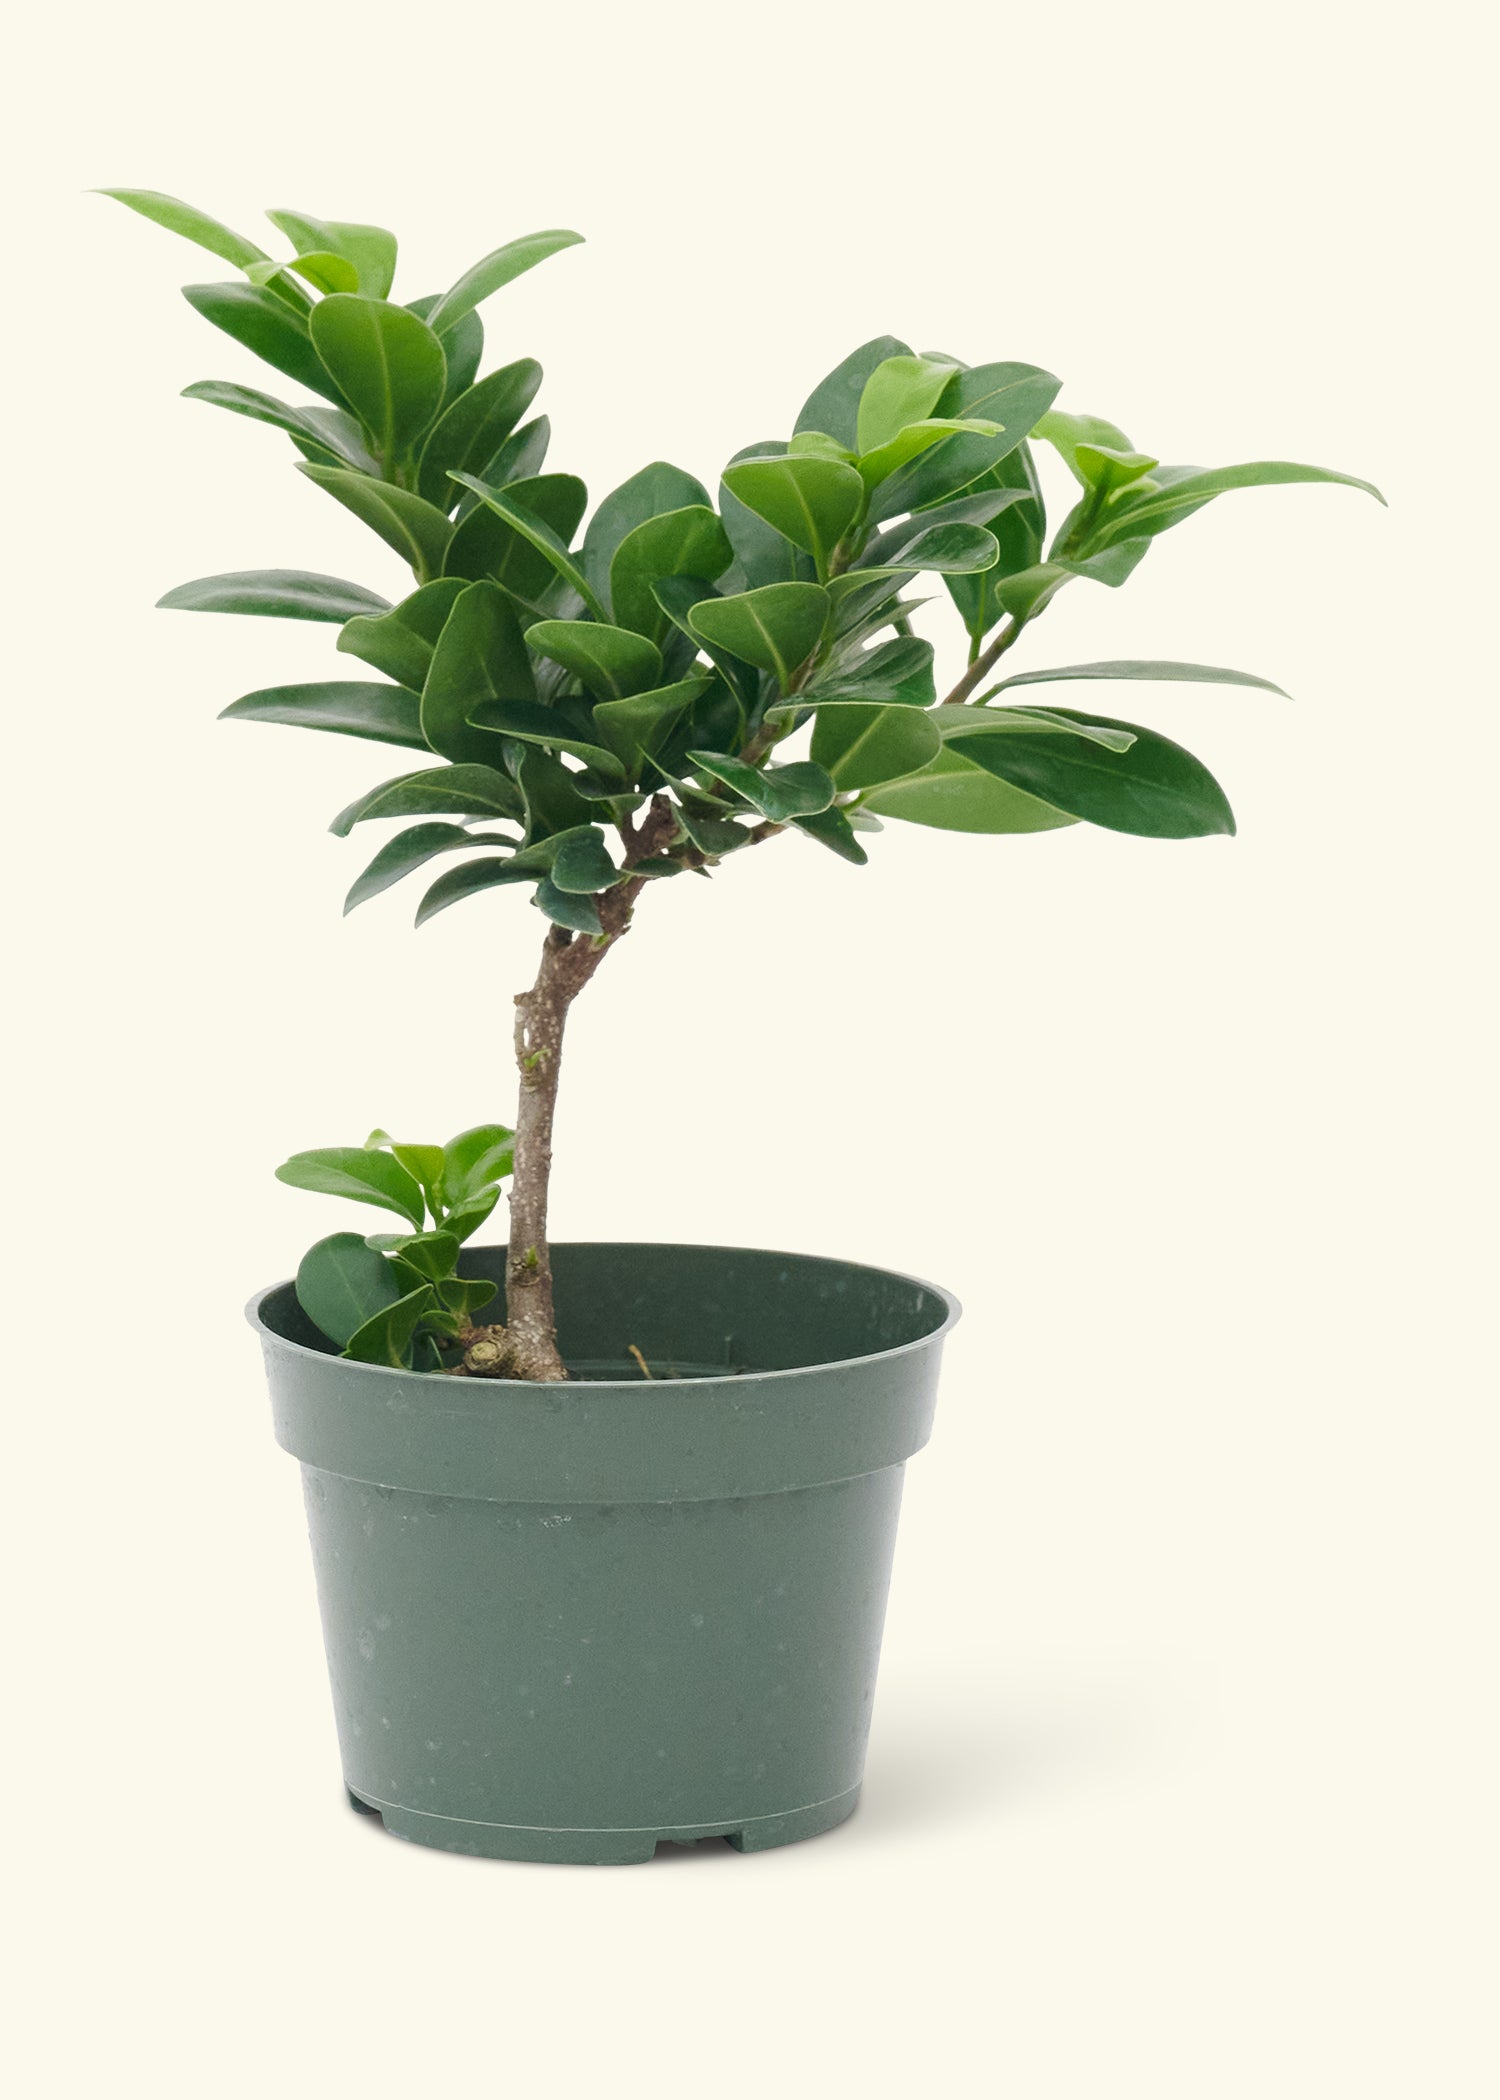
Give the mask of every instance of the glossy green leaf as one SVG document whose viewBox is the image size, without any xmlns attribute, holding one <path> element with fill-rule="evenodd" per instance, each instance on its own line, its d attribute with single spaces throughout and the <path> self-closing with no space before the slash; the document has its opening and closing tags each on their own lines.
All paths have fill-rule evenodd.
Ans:
<svg viewBox="0 0 1500 2100">
<path fill-rule="evenodd" d="M 655 595 L 655 587 L 664 577 L 689 576 L 711 581 L 721 575 L 733 559 L 733 550 L 719 518 L 710 507 L 695 503 L 671 512 L 658 514 L 629 530 L 621 539 L 610 562 L 610 599 L 617 622 L 660 645 L 672 626 Z"/>
<path fill-rule="evenodd" d="M 812 555 L 822 577 L 828 574 L 835 549 L 861 512 L 864 502 L 864 484 L 855 468 L 828 458 L 783 456 L 778 458 L 749 459 L 726 467 L 723 482 L 735 497 L 793 544 Z"/>
<path fill-rule="evenodd" d="M 174 588 L 157 601 L 158 608 L 269 616 L 328 622 L 344 622 L 354 617 L 382 613 L 388 602 L 357 584 L 311 572 L 272 569 L 224 574 L 195 579 Z"/>
<path fill-rule="evenodd" d="M 911 357 L 910 347 L 893 336 L 879 336 L 857 348 L 827 375 L 803 405 L 794 427 L 797 432 L 815 431 L 825 433 L 849 450 L 857 450 L 858 418 L 861 399 L 872 374 L 888 360 Z"/>
<path fill-rule="evenodd" d="M 1045 507 L 1029 444 L 1023 443 L 988 469 L 965 495 L 1006 497 L 1006 507 L 986 519 L 979 519 L 996 539 L 1000 557 L 992 569 L 968 577 L 956 575 L 945 578 L 947 589 L 971 637 L 980 640 L 998 623 L 1006 611 L 998 596 L 1001 581 L 1040 564 L 1046 524 Z"/>
<path fill-rule="evenodd" d="M 440 1228 L 409 1235 L 378 1235 L 374 1237 L 400 1255 L 403 1263 L 425 1282 L 438 1282 L 452 1276 L 461 1244 L 456 1234 Z M 396 1155 L 421 1154 L 441 1174 L 443 1154 L 440 1147 L 395 1147 Z"/>
<path fill-rule="evenodd" d="M 587 527 L 579 560 L 594 590 L 602 601 L 610 603 L 610 570 L 613 558 L 624 539 L 637 527 L 658 516 L 690 508 L 712 509 L 711 498 L 697 478 L 664 461 L 655 461 L 644 468 L 603 499 Z"/>
<path fill-rule="evenodd" d="M 910 522 L 916 529 L 904 538 L 898 533 L 891 534 L 879 566 L 868 570 L 863 567 L 846 572 L 849 579 L 868 579 L 879 576 L 894 577 L 924 572 L 939 574 L 969 574 L 993 568 L 999 559 L 999 544 L 987 527 L 957 521 L 928 527 L 915 518 Z"/>
<path fill-rule="evenodd" d="M 1126 752 L 1112 752 L 1085 738 L 1051 733 L 956 736 L 947 746 L 1000 778 L 1063 811 L 1104 828 L 1150 837 L 1179 838 L 1234 832 L 1234 818 L 1222 790 L 1200 761 L 1169 739 L 1134 725 L 1097 717 L 1101 727 L 1129 733 L 1134 740 Z M 1058 710 L 1054 713 L 1067 718 L 1071 711 Z"/>
<path fill-rule="evenodd" d="M 862 457 L 890 444 L 903 430 L 928 418 L 956 371 L 956 361 L 898 354 L 885 359 L 872 371 L 862 391 L 857 414 L 854 447 Z"/>
<path fill-rule="evenodd" d="M 396 267 L 398 249 L 396 236 L 384 228 L 356 222 L 330 221 L 286 210 L 271 210 L 266 215 L 304 257 L 320 251 L 331 251 L 347 260 L 355 269 L 358 291 L 371 300 L 385 300 L 389 295 Z"/>
<path fill-rule="evenodd" d="M 811 558 L 743 503 L 721 479 L 719 494 L 720 517 L 734 552 L 734 562 L 724 578 L 724 589 L 729 595 L 775 582 L 812 580 L 816 570 Z M 783 456 L 788 448 L 782 440 L 764 440 L 742 449 L 729 464 Z"/>
<path fill-rule="evenodd" d="M 474 717 L 485 703 L 534 700 L 533 672 L 516 613 L 506 593 L 495 583 L 482 580 L 469 584 L 456 600 L 436 641 L 420 701 L 420 726 L 430 748 L 457 763 L 503 764 L 503 746 L 493 730 L 479 726 Z"/>
<path fill-rule="evenodd" d="M 1013 675 L 996 684 L 984 698 L 1009 689 L 1043 683 L 1082 680 L 1142 680 L 1172 682 L 1198 682 L 1256 687 L 1290 698 L 1280 686 L 1257 676 L 1229 669 L 1165 660 L 1110 660 L 1031 671 Z"/>
<path fill-rule="evenodd" d="M 1176 524 L 1204 502 L 1220 494 L 1241 488 L 1308 483 L 1333 483 L 1357 488 L 1384 504 L 1384 496 L 1373 484 L 1346 474 L 1290 462 L 1262 461 L 1190 473 L 1165 487 L 1152 490 L 1143 484 L 1115 500 L 1089 540 L 1090 548 L 1106 549 L 1125 539 L 1154 536 Z"/>
<path fill-rule="evenodd" d="M 662 670 L 661 654 L 654 644 L 637 633 L 601 622 L 567 621 L 541 621 L 526 630 L 527 647 L 564 666 L 601 700 L 616 700 L 651 689 L 659 683 Z"/>
<path fill-rule="evenodd" d="M 1055 399 L 1061 384 L 1055 375 L 1033 365 L 1006 361 L 982 365 L 955 373 L 935 406 L 936 415 L 957 420 L 980 419 L 1001 425 L 999 435 L 965 434 L 950 436 L 906 463 L 883 482 L 872 498 L 872 511 L 881 517 L 925 509 L 972 487 L 1017 450 Z M 982 515 L 970 522 L 989 523 Z"/>
<path fill-rule="evenodd" d="M 434 1304 L 432 1287 L 425 1283 L 378 1312 L 350 1337 L 343 1351 L 345 1357 L 359 1362 L 397 1369 L 407 1368 L 413 1339 L 419 1322 Z"/>
<path fill-rule="evenodd" d="M 262 689 L 244 696 L 222 710 L 219 718 L 261 721 L 336 733 L 421 750 L 427 748 L 421 730 L 416 697 L 403 687 L 372 682 L 336 681 Z"/>
<path fill-rule="evenodd" d="M 487 471 L 534 397 L 542 379 L 542 367 L 532 358 L 522 358 L 492 373 L 459 395 L 444 412 L 423 443 L 418 473 L 418 492 L 439 509 L 450 510 L 461 494 L 450 479 L 451 472 L 469 472 L 492 483 L 499 478 Z"/>
<path fill-rule="evenodd" d="M 491 252 L 469 270 L 438 300 L 428 318 L 435 333 L 443 335 L 473 309 L 505 285 L 560 250 L 582 242 L 582 235 L 566 230 L 549 230 L 517 239 Z"/>
<path fill-rule="evenodd" d="M 324 293 L 353 293 L 358 291 L 358 272 L 347 259 L 330 252 L 312 252 L 283 263 L 271 260 L 248 265 L 245 273 L 252 283 L 280 291 L 288 274 L 294 274 Z"/>
<path fill-rule="evenodd" d="M 528 851 L 575 828 L 590 824 L 598 813 L 577 784 L 587 777 L 566 769 L 558 758 L 539 746 L 523 742 L 518 745 L 520 757 L 511 764 L 524 799 L 526 818 L 526 841 Z M 613 792 L 624 792 L 617 785 Z"/>
<path fill-rule="evenodd" d="M 447 366 L 441 342 L 427 324 L 403 306 L 372 298 L 340 293 L 324 297 L 314 308 L 308 324 L 314 348 L 342 396 L 361 419 L 386 470 L 407 456 L 437 415 L 447 384 Z"/>
<path fill-rule="evenodd" d="M 600 936 L 603 930 L 597 907 L 591 896 L 574 894 L 561 889 L 552 879 L 544 877 L 537 885 L 534 901 L 539 909 L 554 923 L 581 934 Z"/>
<path fill-rule="evenodd" d="M 555 573 L 571 586 L 599 620 L 608 617 L 566 545 L 587 501 L 584 484 L 573 476 L 555 475 L 497 487 L 463 471 L 450 476 L 478 496 L 481 505 L 455 533 L 448 568 L 480 566 L 479 573 L 498 581 L 528 605 L 538 603 Z"/>
<path fill-rule="evenodd" d="M 306 446 L 319 448 L 329 456 L 329 463 L 341 463 L 361 472 L 377 473 L 377 464 L 365 447 L 358 422 L 341 410 L 317 404 L 291 406 L 255 389 L 228 382 L 211 381 L 196 383 L 183 390 L 183 398 L 201 401 L 281 429 Z"/>
<path fill-rule="evenodd" d="M 515 820 L 522 815 L 522 803 L 514 781 L 482 763 L 433 767 L 381 783 L 357 799 L 335 818 L 329 828 L 336 836 L 346 836 L 356 823 L 377 818 L 464 815 Z"/>
<path fill-rule="evenodd" d="M 341 468 L 325 467 L 312 462 L 301 462 L 298 470 L 360 518 L 411 566 L 419 582 L 427 582 L 442 571 L 444 555 L 454 531 L 451 521 L 439 510 L 408 491 Z"/>
<path fill-rule="evenodd" d="M 983 834 L 1031 833 L 1072 825 L 1077 819 L 1051 807 L 996 777 L 947 745 L 920 773 L 875 791 L 864 799 L 863 809 L 942 830 Z"/>
<path fill-rule="evenodd" d="M 583 895 L 594 894 L 612 887 L 623 878 L 609 854 L 601 833 L 592 830 L 569 837 L 562 845 L 553 862 L 549 877 L 559 891 Z"/>
<path fill-rule="evenodd" d="M 741 660 L 774 673 L 784 689 L 817 648 L 827 626 L 831 605 L 827 591 L 816 585 L 796 582 L 769 585 L 737 596 L 702 601 L 687 614 L 690 629 L 708 644 L 722 647 Z"/>
<path fill-rule="evenodd" d="M 912 461 L 943 441 L 965 434 L 994 439 L 1001 434 L 998 424 L 982 419 L 962 420 L 930 418 L 907 426 L 886 444 L 859 458 L 858 470 L 870 497 L 871 516 L 889 516 L 904 505 L 901 501 L 882 494 L 887 482 Z"/>
<path fill-rule="evenodd" d="M 450 1140 L 444 1148 L 445 1162 L 441 1191 L 444 1208 L 455 1208 L 509 1176 L 513 1168 L 514 1132 L 506 1126 L 491 1123 L 471 1127 Z"/>
<path fill-rule="evenodd" d="M 813 815 L 833 804 L 836 791 L 834 783 L 822 766 L 805 760 L 782 766 L 758 768 L 724 754 L 694 751 L 687 755 L 695 766 L 723 782 L 771 822 L 786 822 L 800 815 Z"/>
<path fill-rule="evenodd" d="M 478 313 L 469 312 L 440 337 L 446 360 L 448 375 L 444 409 L 475 382 L 484 347 L 484 329 Z M 426 295 L 416 300 L 407 302 L 407 310 L 431 325 L 431 316 L 438 304 L 438 295 Z"/>
<path fill-rule="evenodd" d="M 479 860 L 462 864 L 448 871 L 429 888 L 418 907 L 414 924 L 419 927 L 450 906 L 485 889 L 536 880 L 535 873 L 515 868 L 510 861 Z"/>
<path fill-rule="evenodd" d="M 202 316 L 268 364 L 335 403 L 344 406 L 342 394 L 315 351 L 306 320 L 269 289 L 246 283 L 223 283 L 184 286 L 183 295 Z"/>
<path fill-rule="evenodd" d="M 448 822 L 429 822 L 409 827 L 383 846 L 349 890 L 343 908 L 345 914 L 389 888 L 439 854 L 469 849 L 512 850 L 516 841 L 503 834 L 476 832 Z"/>
<path fill-rule="evenodd" d="M 421 1230 L 426 1214 L 418 1182 L 389 1152 L 361 1147 L 318 1148 L 295 1154 L 275 1170 L 277 1178 L 291 1186 L 347 1198 L 393 1211 L 409 1220 L 414 1229 Z"/>
<path fill-rule="evenodd" d="M 628 772 L 634 773 L 642 755 L 656 751 L 662 739 L 709 683 L 706 676 L 695 676 L 665 687 L 598 704 L 593 708 L 593 719 L 599 734 Z"/>
<path fill-rule="evenodd" d="M 818 708 L 811 745 L 811 758 L 826 770 L 839 792 L 871 788 L 918 771 L 937 754 L 942 740 L 931 715 L 919 706 L 874 706 L 848 701 L 824 701 Z"/>
<path fill-rule="evenodd" d="M 615 754 L 599 742 L 576 731 L 562 709 L 527 702 L 508 702 L 501 704 L 486 703 L 476 710 L 476 720 L 487 729 L 551 751 L 566 752 L 579 758 L 605 776 L 617 780 L 621 791 L 627 786 L 624 770 Z"/>
<path fill-rule="evenodd" d="M 294 1286 L 300 1308 L 326 1338 L 341 1348 L 372 1318 L 398 1299 L 399 1290 L 391 1263 L 356 1232 L 340 1232 L 322 1239 L 309 1248 L 300 1262 Z"/>
<path fill-rule="evenodd" d="M 1052 409 L 1037 421 L 1033 433 L 1056 450 L 1076 480 L 1087 490 L 1093 485 L 1089 459 L 1079 461 L 1078 446 L 1084 445 L 1096 451 L 1101 447 L 1120 454 L 1128 454 L 1134 451 L 1131 441 L 1122 430 L 1102 418 Z"/>
<path fill-rule="evenodd" d="M 541 416 L 521 426 L 506 439 L 486 464 L 478 477 L 489 485 L 499 487 L 540 478 L 550 444 L 551 427 L 549 418 Z M 462 490 L 457 515 L 460 521 L 479 505 L 479 499 L 470 490 Z"/>
<path fill-rule="evenodd" d="M 96 193 L 112 198 L 155 223 L 240 268 L 268 259 L 264 250 L 215 219 L 177 198 L 152 190 L 132 188 L 103 188 Z"/>
<path fill-rule="evenodd" d="M 964 743 L 976 736 L 1050 733 L 1085 739 L 1114 752 L 1126 752 L 1134 741 L 1133 732 L 1063 710 L 1019 706 L 996 708 L 972 704 L 946 704 L 930 712 L 944 742 Z"/>
<path fill-rule="evenodd" d="M 701 649 L 719 671 L 743 707 L 753 702 L 758 691 L 758 674 L 754 666 L 694 631 L 691 622 L 692 609 L 706 602 L 719 600 L 720 593 L 703 579 L 690 577 L 661 578 L 653 588 L 657 601 L 672 623 L 696 649 Z"/>
<path fill-rule="evenodd" d="M 824 700 L 881 702 L 927 708 L 936 702 L 933 644 L 917 637 L 898 637 L 822 673 L 798 698 L 800 703 L 811 704 Z"/>
<path fill-rule="evenodd" d="M 866 865 L 868 856 L 855 834 L 849 817 L 842 808 L 834 806 L 814 814 L 792 818 L 793 825 L 853 865 Z"/>
<path fill-rule="evenodd" d="M 454 605 L 467 586 L 462 578 L 440 578 L 419 587 L 392 609 L 377 616 L 351 618 L 341 629 L 336 648 L 353 655 L 419 694 L 427 678 L 435 644 Z"/>
</svg>

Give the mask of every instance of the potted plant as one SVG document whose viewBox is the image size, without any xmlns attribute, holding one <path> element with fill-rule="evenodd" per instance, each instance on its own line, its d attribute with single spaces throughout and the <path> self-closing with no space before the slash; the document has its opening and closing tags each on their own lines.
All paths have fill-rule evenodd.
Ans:
<svg viewBox="0 0 1500 2100">
<path fill-rule="evenodd" d="M 316 399 L 291 403 L 234 381 L 202 381 L 187 396 L 281 429 L 303 474 L 411 564 L 413 587 L 395 603 L 359 584 L 286 568 L 202 578 L 167 593 L 164 606 L 332 623 L 353 676 L 249 692 L 224 713 L 389 744 L 409 756 L 333 819 L 335 833 L 398 821 L 348 891 L 347 910 L 424 870 L 417 922 L 495 888 L 520 890 L 543 921 L 538 974 L 515 1001 L 516 1116 L 433 1146 L 388 1138 L 295 1154 L 282 1179 L 394 1213 L 394 1230 L 333 1232 L 250 1308 L 265 1347 L 279 1440 L 302 1461 L 347 1786 L 353 1801 L 416 1841 L 499 1857 L 592 1861 L 648 1858 L 658 1841 L 721 1835 L 750 1850 L 813 1835 L 849 1815 L 859 1791 L 903 1465 L 928 1437 L 941 1342 L 958 1308 L 931 1285 L 834 1259 L 702 1246 L 550 1244 L 547 1188 L 566 1028 L 574 1003 L 666 881 L 701 878 L 773 840 L 810 846 L 807 882 L 852 880 L 883 820 L 998 836 L 1086 823 L 1153 840 L 1233 833 L 1226 796 L 1200 761 L 1159 733 L 1030 690 L 1053 683 L 1188 680 L 1269 687 L 1246 673 L 1161 659 L 1010 670 L 1001 662 L 1075 579 L 1118 588 L 1164 534 L 1227 490 L 1353 477 L 1280 461 L 1209 469 L 1164 465 L 1107 421 L 1057 409 L 1058 379 L 1024 362 L 965 363 L 884 336 L 859 347 L 815 387 L 786 435 L 747 444 L 711 489 L 680 467 L 654 461 L 590 509 L 583 481 L 548 466 L 550 423 L 530 414 L 542 372 L 524 356 L 481 376 L 483 301 L 578 236 L 544 232 L 499 247 L 440 294 L 395 303 L 396 239 L 379 227 L 271 212 L 290 251 L 274 256 L 185 204 L 151 191 L 107 193 L 235 266 L 238 279 L 185 288 L 203 317 Z M 937 578 L 956 610 L 967 658 L 940 697 L 931 642 L 911 630 L 916 578 Z M 1033 445 L 1058 453 L 1077 495 L 1049 536 Z M 509 1180 L 508 1248 L 472 1244 Z"/>
</svg>

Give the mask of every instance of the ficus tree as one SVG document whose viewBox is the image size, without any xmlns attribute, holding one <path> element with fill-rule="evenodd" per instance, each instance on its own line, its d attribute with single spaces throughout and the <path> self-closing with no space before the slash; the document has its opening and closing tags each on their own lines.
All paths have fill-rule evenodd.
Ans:
<svg viewBox="0 0 1500 2100">
<path fill-rule="evenodd" d="M 165 607 L 327 622 L 362 675 L 250 692 L 224 714 L 385 743 L 412 754 L 401 771 L 358 794 L 331 824 L 341 837 L 377 820 L 401 821 L 349 888 L 347 910 L 442 860 L 417 906 L 417 924 L 491 889 L 521 888 L 547 923 L 536 980 L 515 1001 L 516 1118 L 504 1327 L 477 1331 L 455 1273 L 456 1244 L 439 1148 L 344 1148 L 401 1193 L 407 1244 L 366 1250 L 399 1270 L 363 1286 L 379 1298 L 355 1353 L 452 1369 L 454 1350 L 488 1344 L 466 1368 L 540 1381 L 566 1376 L 556 1343 L 546 1208 L 565 1024 L 574 1001 L 622 937 L 648 888 L 793 835 L 856 867 L 883 818 L 978 834 L 1030 833 L 1081 823 L 1163 840 L 1234 831 L 1229 802 L 1202 762 L 1159 732 L 1032 694 L 1042 685 L 1177 679 L 1278 688 L 1246 672 L 1168 660 L 1088 662 L 995 675 L 1004 658 L 1075 580 L 1118 588 L 1165 534 L 1227 491 L 1281 483 L 1336 482 L 1379 494 L 1352 476 L 1280 460 L 1210 468 L 1164 464 L 1104 419 L 1058 410 L 1056 377 L 1021 361 L 968 363 L 884 336 L 859 346 L 813 389 L 788 434 L 747 444 L 711 489 L 681 467 L 653 461 L 591 508 L 582 479 L 548 467 L 549 420 L 529 416 L 542 372 L 524 356 L 483 375 L 482 302 L 579 236 L 547 231 L 502 245 L 440 293 L 395 303 L 396 238 L 380 228 L 283 211 L 268 215 L 292 251 L 278 258 L 180 201 L 150 191 L 108 193 L 236 267 L 238 280 L 184 288 L 203 317 L 316 399 L 291 403 L 233 381 L 199 382 L 186 395 L 280 429 L 293 441 L 300 473 L 362 521 L 412 569 L 413 588 L 394 603 L 358 583 L 286 568 L 200 578 L 167 593 Z M 919 578 L 937 577 L 968 640 L 963 670 L 940 696 L 931 642 L 911 632 Z M 1078 487 L 1073 505 L 1050 530 L 1033 447 L 1052 447 Z"/>
</svg>

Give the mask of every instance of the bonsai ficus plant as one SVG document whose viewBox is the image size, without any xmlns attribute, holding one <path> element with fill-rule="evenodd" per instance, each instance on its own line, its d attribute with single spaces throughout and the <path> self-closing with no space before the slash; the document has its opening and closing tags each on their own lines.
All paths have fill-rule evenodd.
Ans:
<svg viewBox="0 0 1500 2100">
<path fill-rule="evenodd" d="M 288 435 L 304 478 L 353 513 L 412 569 L 413 588 L 395 603 L 363 585 L 287 567 L 201 578 L 168 592 L 165 607 L 332 623 L 354 676 L 250 692 L 225 715 L 389 744 L 412 754 L 398 773 L 360 791 L 331 824 L 341 837 L 376 820 L 403 820 L 349 888 L 347 910 L 441 860 L 416 909 L 417 924 L 493 889 L 521 890 L 545 922 L 536 981 L 516 998 L 516 1127 L 482 1126 L 441 1147 L 370 1140 L 288 1160 L 282 1178 L 394 1211 L 399 1232 L 321 1240 L 298 1271 L 302 1309 L 335 1346 L 361 1361 L 526 1380 L 561 1380 L 548 1235 L 548 1182 L 566 1026 L 573 1003 L 626 933 L 648 890 L 780 839 L 813 845 L 845 865 L 806 881 L 852 879 L 883 819 L 1000 836 L 1080 824 L 1173 841 L 1234 830 L 1226 795 L 1201 762 L 1164 735 L 1091 709 L 1045 704 L 1035 687 L 1096 681 L 1185 680 L 1277 688 L 1249 673 L 1168 660 L 1091 662 L 997 674 L 1069 584 L 1122 585 L 1162 536 L 1225 492 L 1280 483 L 1338 482 L 1379 494 L 1352 476 L 1276 460 L 1213 468 L 1163 464 L 1107 420 L 1056 408 L 1060 381 L 1035 365 L 918 352 L 894 336 L 863 343 L 814 388 L 786 432 L 746 444 L 712 489 L 688 470 L 656 460 L 590 508 L 584 480 L 549 466 L 549 419 L 529 415 L 543 375 L 527 356 L 484 374 L 481 303 L 580 236 L 551 230 L 502 245 L 441 293 L 395 301 L 396 238 L 378 227 L 270 212 L 289 250 L 276 257 L 189 206 L 152 191 L 106 193 L 237 268 L 236 280 L 184 288 L 203 318 L 315 399 L 290 402 L 233 381 L 203 380 L 186 394 Z M 504 1322 L 484 1323 L 494 1286 L 459 1274 L 461 1244 L 486 1218 L 511 1174 Z M 940 694 L 932 642 L 911 631 L 922 578 L 936 578 L 956 613 L 957 672 Z M 1033 447 L 1056 452 L 1077 492 L 1050 532 Z"/>
</svg>

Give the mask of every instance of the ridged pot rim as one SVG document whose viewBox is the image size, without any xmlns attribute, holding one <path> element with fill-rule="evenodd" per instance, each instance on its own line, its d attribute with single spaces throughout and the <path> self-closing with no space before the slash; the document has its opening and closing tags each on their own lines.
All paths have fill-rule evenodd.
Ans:
<svg viewBox="0 0 1500 2100">
<path fill-rule="evenodd" d="M 775 1369 L 755 1369 L 718 1378 L 701 1374 L 688 1377 L 653 1376 L 649 1383 L 659 1393 L 667 1389 L 698 1392 L 719 1385 L 804 1379 L 813 1374 L 895 1361 L 943 1341 L 962 1315 L 962 1304 L 951 1291 L 925 1278 L 876 1264 L 790 1250 L 694 1242 L 591 1240 L 553 1242 L 553 1252 L 648 1249 L 657 1253 L 717 1254 L 732 1258 L 745 1255 L 803 1265 L 853 1271 L 926 1292 L 940 1302 L 945 1312 L 940 1324 L 908 1341 L 846 1357 Z M 357 1362 L 293 1341 L 265 1320 L 262 1310 L 275 1295 L 294 1289 L 294 1278 L 285 1278 L 256 1292 L 245 1305 L 245 1318 L 262 1339 L 329 1374 L 443 1389 L 444 1381 L 435 1374 Z M 557 1401 L 572 1393 L 598 1398 L 613 1393 L 640 1395 L 644 1380 L 636 1377 L 616 1380 L 595 1378 L 542 1385 L 527 1380 L 487 1379 L 475 1382 L 487 1393 L 535 1396 L 543 1392 Z M 503 1247 L 474 1247 L 468 1252 L 505 1256 Z"/>
</svg>

